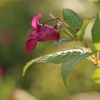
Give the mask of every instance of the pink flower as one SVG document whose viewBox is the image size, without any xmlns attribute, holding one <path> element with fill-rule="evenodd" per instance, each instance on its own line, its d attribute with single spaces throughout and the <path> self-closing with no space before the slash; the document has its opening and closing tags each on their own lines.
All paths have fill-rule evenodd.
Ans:
<svg viewBox="0 0 100 100">
<path fill-rule="evenodd" d="M 32 51 L 36 48 L 37 42 L 38 41 L 39 42 L 43 42 L 51 40 L 57 40 L 58 41 L 60 37 L 60 35 L 57 29 L 56 29 L 51 26 L 45 24 L 44 26 L 44 24 L 40 24 L 38 21 L 38 19 L 42 17 L 42 16 L 43 15 L 39 14 L 37 15 L 32 19 L 32 23 L 31 23 L 33 31 L 34 30 L 29 36 L 25 44 L 25 48 L 27 52 L 31 52 Z"/>
</svg>

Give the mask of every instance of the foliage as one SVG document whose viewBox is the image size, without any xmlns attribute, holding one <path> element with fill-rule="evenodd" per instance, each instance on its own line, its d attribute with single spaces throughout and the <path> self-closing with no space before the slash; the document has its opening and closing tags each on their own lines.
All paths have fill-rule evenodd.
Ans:
<svg viewBox="0 0 100 100">
<path fill-rule="evenodd" d="M 92 47 L 92 40 L 91 40 L 89 35 L 91 35 L 89 31 L 91 24 L 93 24 L 96 17 L 92 20 L 92 16 L 96 16 L 97 11 L 100 9 L 99 2 L 95 3 L 88 2 L 88 0 L 83 0 L 85 1 L 79 0 L 74 1 L 72 0 L 66 0 L 62 1 L 62 0 L 58 2 L 57 0 L 51 1 L 53 0 L 43 0 L 42 2 L 38 0 L 0 0 L 0 54 L 0 64 L 2 67 L 4 71 L 3 75 L 1 70 L 0 73 L 0 100 L 13 100 L 20 99 L 24 100 L 27 95 L 23 95 L 22 93 L 18 92 L 17 98 L 13 98 L 16 96 L 15 93 L 16 89 L 22 89 L 22 91 L 26 91 L 32 95 L 30 96 L 34 96 L 40 100 L 63 100 L 67 99 L 74 94 L 82 92 L 90 92 L 94 91 L 99 92 L 100 90 L 100 85 L 95 83 L 95 80 L 91 81 L 91 75 L 98 66 L 94 65 L 98 63 L 99 63 L 96 59 L 98 54 L 96 53 L 84 60 L 75 67 L 74 65 L 72 69 L 71 69 L 67 76 L 67 79 L 66 84 L 68 88 L 66 89 L 64 86 L 62 79 L 62 74 L 61 72 L 63 63 L 58 64 L 50 63 L 35 63 L 30 66 L 26 72 L 25 76 L 23 77 L 21 76 L 23 67 L 25 63 L 32 59 L 39 58 L 39 56 L 42 56 L 47 55 L 51 53 L 54 54 L 54 53 L 70 49 L 74 49 L 74 47 L 80 47 L 87 48 L 81 43 L 83 42 L 85 41 L 88 45 L 94 51 Z M 86 29 L 87 29 L 85 33 L 84 40 L 81 37 L 80 39 L 81 35 L 77 40 L 68 30 L 68 26 L 67 28 L 63 25 L 61 25 L 62 29 L 61 27 L 60 33 L 61 37 L 59 41 L 40 43 L 39 41 L 37 47 L 32 53 L 27 53 L 25 50 L 24 45 L 28 35 L 32 32 L 31 26 L 30 24 L 32 20 L 33 16 L 34 16 L 39 13 L 41 13 L 43 17 L 39 20 L 40 24 L 51 18 L 49 15 L 50 10 L 57 18 L 59 18 L 57 17 L 63 18 L 62 13 L 62 8 L 66 8 L 64 7 L 70 7 L 70 10 L 74 7 L 75 14 L 77 12 L 78 16 L 82 18 L 84 24 L 88 19 L 88 17 L 91 21 Z M 46 24 L 53 25 L 55 21 L 55 20 Z M 67 34 L 63 34 L 64 30 L 65 31 L 71 34 Z M 57 22 L 61 20 L 57 19 Z M 92 60 L 94 64 L 91 63 Z M 81 13 L 81 9 L 83 9 L 82 11 Z M 89 59 L 90 61 L 86 60 Z M 64 67 L 67 68 L 68 66 Z M 71 30 L 70 27 L 69 30 Z M 98 76 L 99 78 L 99 73 Z"/>
<path fill-rule="evenodd" d="M 99 51 L 100 49 L 100 28 L 99 30 L 100 24 L 100 12 L 97 13 L 99 14 L 97 14 L 95 22 L 92 29 L 92 35 L 93 45 L 95 49 Z"/>
<path fill-rule="evenodd" d="M 64 21 L 71 27 L 67 28 L 69 29 L 72 35 L 76 36 L 77 31 L 80 30 L 81 26 L 82 27 L 83 22 L 81 18 L 73 11 L 69 9 L 64 9 L 63 12 Z"/>
<path fill-rule="evenodd" d="M 80 62 L 84 59 L 87 58 L 95 64 L 99 66 L 100 66 L 99 56 L 100 44 L 100 29 L 99 31 L 100 23 L 100 12 L 97 13 L 96 21 L 95 22 L 92 28 L 92 35 L 93 45 L 95 49 L 95 53 L 94 51 L 92 51 L 83 38 L 85 33 L 85 31 L 88 25 L 92 19 L 93 18 L 91 18 L 87 20 L 83 23 L 82 19 L 73 11 L 69 9 L 64 9 L 63 12 L 63 16 L 64 20 L 63 20 L 59 18 L 58 18 L 55 20 L 59 19 L 56 23 L 57 25 L 61 22 L 65 25 L 70 32 L 72 34 L 70 34 L 66 31 L 64 29 L 64 32 L 70 37 L 66 38 L 63 38 L 58 41 L 53 43 L 52 45 L 61 44 L 59 43 L 74 41 L 79 41 L 84 44 L 85 47 L 75 47 L 61 51 L 51 54 L 39 57 L 28 62 L 24 67 L 23 71 L 23 75 L 24 75 L 27 69 L 32 63 L 37 62 L 46 62 L 59 64 L 62 63 L 61 72 L 63 80 L 63 81 L 66 87 L 66 79 L 69 73 L 72 69 L 74 67 Z M 52 14 L 53 18 L 56 18 L 53 16 Z M 97 55 L 94 54 L 97 53 Z M 61 30 L 61 27 L 60 28 Z"/>
</svg>

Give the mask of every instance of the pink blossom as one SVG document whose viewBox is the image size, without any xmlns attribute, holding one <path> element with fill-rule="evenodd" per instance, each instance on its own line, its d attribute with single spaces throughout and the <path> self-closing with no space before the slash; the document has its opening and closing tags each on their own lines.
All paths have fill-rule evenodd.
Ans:
<svg viewBox="0 0 100 100">
<path fill-rule="evenodd" d="M 25 44 L 25 48 L 27 52 L 31 52 L 32 51 L 36 48 L 37 42 L 38 41 L 39 42 L 43 42 L 51 40 L 57 40 L 58 41 L 60 37 L 59 31 L 51 26 L 45 24 L 44 26 L 44 24 L 40 24 L 38 21 L 38 19 L 42 17 L 42 16 L 43 15 L 39 14 L 37 15 L 32 19 L 32 23 L 31 23 L 33 31 L 34 30 L 29 36 Z"/>
</svg>

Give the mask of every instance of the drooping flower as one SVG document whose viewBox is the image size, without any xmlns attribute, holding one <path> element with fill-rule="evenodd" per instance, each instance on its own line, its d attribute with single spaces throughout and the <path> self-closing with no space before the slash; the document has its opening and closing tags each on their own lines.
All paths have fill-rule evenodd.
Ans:
<svg viewBox="0 0 100 100">
<path fill-rule="evenodd" d="M 38 21 L 38 19 L 42 17 L 42 16 L 43 15 L 39 14 L 37 15 L 32 19 L 32 23 L 31 23 L 33 31 L 34 30 L 29 36 L 25 44 L 25 48 L 27 52 L 31 52 L 32 51 L 36 48 L 37 42 L 38 41 L 39 42 L 43 42 L 51 40 L 57 40 L 58 41 L 60 37 L 59 31 L 51 26 L 44 24 L 40 24 Z"/>
</svg>

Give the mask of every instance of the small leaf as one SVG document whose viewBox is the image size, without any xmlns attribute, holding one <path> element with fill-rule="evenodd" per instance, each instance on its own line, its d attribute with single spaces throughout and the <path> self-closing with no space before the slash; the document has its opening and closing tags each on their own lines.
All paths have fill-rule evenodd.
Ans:
<svg viewBox="0 0 100 100">
<path fill-rule="evenodd" d="M 99 51 L 100 49 L 100 12 L 98 12 L 97 17 L 94 24 L 92 28 L 92 35 L 93 45 L 95 49 Z"/>
<path fill-rule="evenodd" d="M 66 79 L 69 73 L 72 69 L 74 67 L 81 61 L 90 55 L 90 53 L 82 53 L 84 54 L 77 55 L 63 63 L 61 71 L 63 80 L 65 86 L 67 87 L 66 83 Z"/>
<path fill-rule="evenodd" d="M 68 28 L 69 30 L 72 33 L 73 36 L 76 36 L 77 31 L 80 30 L 81 27 L 82 27 L 83 22 L 81 18 L 75 12 L 69 9 L 67 9 L 67 8 L 63 10 L 63 17 L 65 22 L 70 26 L 70 28 Z M 70 28 L 72 28 L 70 29 Z M 71 29 L 73 29 L 71 30 Z M 74 30 L 72 31 L 72 30 Z"/>
<path fill-rule="evenodd" d="M 77 35 L 77 39 L 81 40 L 83 37 L 84 36 L 87 25 L 90 23 L 91 19 L 88 19 L 88 20 L 84 22 L 81 28 L 76 35 Z"/>
<path fill-rule="evenodd" d="M 73 41 L 74 39 L 70 37 L 65 37 L 67 38 L 63 38 L 58 41 L 52 43 L 50 46 L 62 43 L 67 42 Z"/>
<path fill-rule="evenodd" d="M 57 52 L 56 53 L 50 54 L 43 56 L 39 57 L 28 62 L 24 67 L 23 71 L 23 75 L 24 75 L 28 67 L 34 62 L 46 62 L 58 64 L 62 63 L 67 60 L 70 59 L 75 56 L 81 54 L 88 52 L 86 48 L 82 47 L 75 47 L 65 50 Z"/>
<path fill-rule="evenodd" d="M 100 84 L 100 68 L 97 68 L 94 72 L 92 76 L 91 77 L 92 80 L 96 83 Z"/>
</svg>

